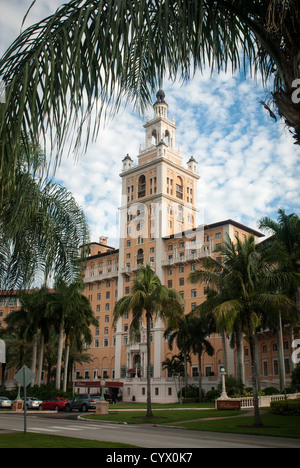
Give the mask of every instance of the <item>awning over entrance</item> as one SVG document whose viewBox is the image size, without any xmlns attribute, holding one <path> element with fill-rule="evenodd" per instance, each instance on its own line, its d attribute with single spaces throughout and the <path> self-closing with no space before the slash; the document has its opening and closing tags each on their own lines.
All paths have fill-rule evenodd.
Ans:
<svg viewBox="0 0 300 468">
<path fill-rule="evenodd" d="M 86 388 L 96 388 L 101 387 L 101 380 L 97 380 L 93 381 L 89 380 L 79 380 L 75 381 L 75 387 Z M 122 388 L 123 386 L 123 382 L 106 381 L 104 387 L 107 388 Z"/>
</svg>

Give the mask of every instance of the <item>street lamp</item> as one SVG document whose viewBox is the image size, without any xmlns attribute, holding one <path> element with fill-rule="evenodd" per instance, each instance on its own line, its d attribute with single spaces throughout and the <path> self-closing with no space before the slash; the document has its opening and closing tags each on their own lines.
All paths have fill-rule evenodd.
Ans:
<svg viewBox="0 0 300 468">
<path fill-rule="evenodd" d="M 222 393 L 220 399 L 228 399 L 228 397 L 226 391 L 226 382 L 225 384 L 226 371 L 225 367 L 222 366 L 220 369 L 220 373 L 222 378 Z"/>
</svg>

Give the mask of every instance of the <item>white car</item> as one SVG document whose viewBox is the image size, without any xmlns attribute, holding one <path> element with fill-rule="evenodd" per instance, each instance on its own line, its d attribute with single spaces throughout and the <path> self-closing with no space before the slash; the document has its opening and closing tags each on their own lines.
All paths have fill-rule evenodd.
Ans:
<svg viewBox="0 0 300 468">
<path fill-rule="evenodd" d="M 39 409 L 40 406 L 42 402 L 43 401 L 33 397 L 26 397 L 26 408 L 29 409 Z M 21 399 L 24 401 L 24 398 Z"/>
<path fill-rule="evenodd" d="M 0 396 L 0 408 L 11 408 L 13 403 L 9 398 L 2 396 Z"/>
</svg>

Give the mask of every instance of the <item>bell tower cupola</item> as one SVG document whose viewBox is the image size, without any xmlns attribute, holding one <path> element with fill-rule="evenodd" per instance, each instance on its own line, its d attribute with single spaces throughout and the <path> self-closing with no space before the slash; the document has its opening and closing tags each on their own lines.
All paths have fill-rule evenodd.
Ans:
<svg viewBox="0 0 300 468">
<path fill-rule="evenodd" d="M 168 105 L 165 101 L 165 94 L 163 90 L 161 89 L 157 92 L 156 96 L 157 100 L 154 104 L 153 106 L 154 110 L 154 118 L 157 118 L 162 117 L 166 119 L 167 119 L 167 115 Z"/>
<path fill-rule="evenodd" d="M 174 151 L 175 149 L 175 137 L 176 127 L 173 118 L 172 121 L 168 119 L 167 110 L 168 112 L 168 105 L 165 100 L 165 93 L 161 88 L 156 95 L 156 101 L 153 105 L 154 114 L 152 119 L 150 121 L 147 117 L 147 121 L 144 127 L 146 129 L 145 136 L 146 138 L 144 151 L 148 152 L 151 151 L 164 143 L 169 150 Z"/>
</svg>

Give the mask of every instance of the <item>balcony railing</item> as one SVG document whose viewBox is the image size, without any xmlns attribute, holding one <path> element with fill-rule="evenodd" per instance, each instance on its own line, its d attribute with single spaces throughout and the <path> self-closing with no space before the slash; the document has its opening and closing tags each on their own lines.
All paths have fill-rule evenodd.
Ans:
<svg viewBox="0 0 300 468">
<path fill-rule="evenodd" d="M 102 270 L 96 271 L 90 271 L 86 270 L 84 273 L 83 279 L 84 283 L 96 282 L 97 281 L 106 280 L 112 278 L 118 277 L 118 267 L 113 267 L 111 268 L 107 268 L 109 269 L 103 268 Z"/>
<path fill-rule="evenodd" d="M 162 261 L 162 267 L 166 267 L 178 264 L 182 264 L 193 261 L 195 262 L 207 257 L 211 255 L 211 251 L 205 251 L 205 252 L 197 250 L 195 253 L 191 253 L 166 259 L 166 260 Z"/>
</svg>

